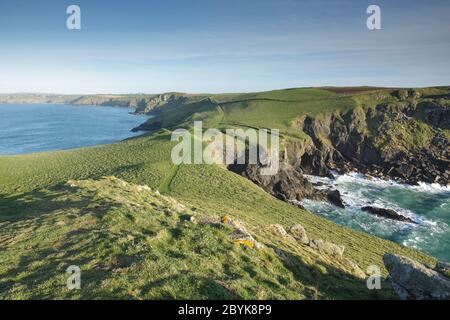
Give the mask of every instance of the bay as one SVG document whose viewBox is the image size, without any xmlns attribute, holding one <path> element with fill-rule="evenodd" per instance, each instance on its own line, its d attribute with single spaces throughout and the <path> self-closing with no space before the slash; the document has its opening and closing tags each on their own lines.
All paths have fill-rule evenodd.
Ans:
<svg viewBox="0 0 450 320">
<path fill-rule="evenodd" d="M 77 106 L 61 104 L 0 104 L 0 155 L 9 155 L 67 149 L 111 143 L 141 134 L 129 131 L 145 121 L 148 117 L 129 114 L 134 110 L 129 108 L 108 107 L 102 106 Z"/>
</svg>

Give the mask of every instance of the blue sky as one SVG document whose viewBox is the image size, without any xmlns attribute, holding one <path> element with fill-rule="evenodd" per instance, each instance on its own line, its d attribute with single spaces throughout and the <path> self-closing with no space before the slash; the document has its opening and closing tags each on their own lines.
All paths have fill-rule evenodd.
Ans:
<svg viewBox="0 0 450 320">
<path fill-rule="evenodd" d="M 313 0 L 309 1 L 289 0 L 214 0 L 108 1 L 92 0 L 72 1 L 58 0 L 46 1 L 0 0 L 0 92 L 109 93 L 156 93 L 170 91 L 197 92 L 233 92 L 256 91 L 293 87 L 335 85 L 426 86 L 450 84 L 450 0 L 417 1 Z M 380 5 L 382 15 L 382 30 L 370 31 L 366 28 L 366 9 L 371 4 Z M 80 5 L 82 15 L 82 29 L 71 31 L 66 28 L 66 7 L 71 4 Z"/>
</svg>

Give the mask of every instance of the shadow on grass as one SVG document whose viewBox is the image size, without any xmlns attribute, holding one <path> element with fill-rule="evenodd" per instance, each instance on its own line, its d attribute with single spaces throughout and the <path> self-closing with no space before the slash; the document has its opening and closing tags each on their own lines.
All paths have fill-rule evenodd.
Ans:
<svg viewBox="0 0 450 320">
<path fill-rule="evenodd" d="M 10 265 L 0 263 L 0 296 L 17 289 L 27 297 L 27 292 L 32 292 L 31 298 L 41 299 L 65 296 L 71 296 L 66 287 L 66 269 L 71 265 L 80 266 L 87 288 L 94 288 L 111 275 L 111 271 L 116 267 L 108 264 L 114 254 L 113 246 L 121 235 L 114 234 L 96 224 L 97 216 L 114 205 L 104 200 L 96 202 L 97 207 L 86 208 L 93 200 L 94 195 L 90 195 L 77 193 L 77 189 L 66 185 L 59 185 L 46 191 L 35 191 L 0 199 L 0 223 L 5 223 L 5 227 L 0 233 L 0 245 L 3 240 L 7 242 L 2 248 L 0 253 L 10 258 Z M 55 220 L 64 216 L 65 212 L 70 209 L 77 209 L 76 216 L 81 217 L 86 214 L 92 215 L 92 225 L 75 225 L 69 230 L 64 224 L 60 226 L 55 225 Z M 50 233 L 48 237 L 55 238 L 54 242 L 46 242 L 41 239 L 46 236 L 42 233 L 41 226 Z M 84 297 L 98 298 L 91 295 L 90 290 L 78 293 Z M 60 210 L 58 217 L 50 214 L 56 210 Z M 139 263 L 139 258 L 133 257 L 132 263 Z M 112 297 L 130 298 L 130 296 L 116 295 Z M 38 238 L 33 238 L 35 231 Z M 20 232 L 25 233 L 22 238 Z"/>
<path fill-rule="evenodd" d="M 311 291 L 306 296 L 307 299 L 353 300 L 354 299 L 395 299 L 396 297 L 392 288 L 387 282 L 386 279 L 382 279 L 382 290 L 369 290 L 365 280 L 352 275 L 325 262 L 316 261 L 314 265 L 310 265 L 305 263 L 297 256 L 287 251 L 278 248 L 279 256 L 283 264 L 288 270 L 292 272 L 294 279 L 300 282 L 304 285 L 314 287 L 316 291 Z M 320 291 L 320 297 L 316 294 Z"/>
<path fill-rule="evenodd" d="M 142 293 L 147 294 L 151 291 L 160 291 L 159 293 L 160 299 L 193 299 L 202 299 L 225 300 L 232 300 L 241 299 L 241 297 L 227 287 L 225 283 L 203 276 L 194 275 L 187 272 L 165 277 L 149 283 L 142 288 Z M 169 292 L 169 290 L 164 290 L 164 285 L 173 288 L 179 288 L 179 291 L 174 293 L 172 288 Z"/>
<path fill-rule="evenodd" d="M 61 297 L 73 297 L 73 293 L 66 291 L 66 268 L 71 265 L 79 265 L 82 269 L 84 287 L 74 297 L 102 299 L 129 299 L 134 297 L 124 289 L 111 288 L 114 292 L 100 289 L 104 280 L 114 279 L 116 275 L 115 271 L 121 272 L 133 264 L 141 264 L 143 257 L 131 256 L 131 263 L 119 261 L 129 257 L 119 258 L 117 264 L 111 264 L 111 260 L 121 249 L 123 254 L 127 248 L 117 245 L 123 235 L 111 233 L 109 229 L 96 224 L 102 213 L 114 204 L 104 200 L 94 199 L 95 194 L 86 194 L 66 185 L 59 185 L 48 190 L 31 192 L 0 199 L 0 222 L 8 228 L 10 223 L 19 225 L 0 231 L 0 245 L 4 248 L 0 253 L 9 256 L 10 265 L 0 264 L 0 296 L 8 296 L 17 289 L 35 299 Z M 260 279 L 257 285 L 279 291 L 290 285 L 293 277 L 303 288 L 302 293 L 308 299 L 383 299 L 395 297 L 387 286 L 382 290 L 368 290 L 364 281 L 324 262 L 317 261 L 314 265 L 307 264 L 299 257 L 287 251 L 281 251 L 280 258 L 283 265 L 292 275 L 276 274 L 273 279 Z M 156 297 L 162 299 L 196 298 L 201 299 L 239 299 L 243 298 L 224 282 L 189 272 L 185 272 L 169 276 L 144 284 L 140 290 L 143 297 Z M 78 217 L 88 214 L 93 217 L 93 225 L 71 225 L 72 229 L 63 229 L 51 228 L 56 218 L 51 213 L 56 210 L 74 208 Z M 241 271 L 228 264 L 222 264 L 227 278 L 239 281 L 240 278 L 260 278 L 261 270 L 254 265 L 248 256 L 241 256 Z M 32 232 L 38 230 L 42 225 L 48 228 L 55 240 L 47 243 L 31 238 L 23 243 L 3 246 L 2 241 L 17 236 L 17 231 Z M 178 251 L 168 250 L 165 254 L 172 259 L 184 259 Z M 168 230 L 172 238 L 176 240 L 181 234 L 179 229 L 173 228 Z M 18 260 L 5 251 L 12 249 Z M 125 272 L 122 281 L 130 282 Z M 91 207 L 94 202 L 97 207 Z"/>
<path fill-rule="evenodd" d="M 9 196 L 4 196 L 0 198 L 0 222 L 13 222 L 25 220 L 31 218 L 35 218 L 43 214 L 45 214 L 57 209 L 68 209 L 72 208 L 83 209 L 91 202 L 92 197 L 83 196 L 83 198 L 75 200 L 65 199 L 64 202 L 57 200 L 68 193 L 73 195 L 76 191 L 78 189 L 64 184 L 60 184 L 48 190 L 35 190 L 25 193 Z"/>
</svg>

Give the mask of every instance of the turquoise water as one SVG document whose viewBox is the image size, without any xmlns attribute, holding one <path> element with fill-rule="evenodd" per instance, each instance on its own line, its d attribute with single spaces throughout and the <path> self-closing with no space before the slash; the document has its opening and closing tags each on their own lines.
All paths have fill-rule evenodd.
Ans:
<svg viewBox="0 0 450 320">
<path fill-rule="evenodd" d="M 325 187 L 332 187 L 339 190 L 346 205 L 345 210 L 326 203 L 317 201 L 305 200 L 300 203 L 307 209 L 337 223 L 381 237 L 425 252 L 441 260 L 450 261 L 450 188 L 437 185 L 423 184 L 416 186 L 403 185 L 394 182 L 377 179 L 369 179 L 359 174 L 350 174 L 346 175 L 336 175 L 336 179 L 310 177 L 310 180 L 323 182 Z M 417 225 L 380 218 L 359 209 L 364 206 L 372 206 L 392 209 L 401 214 L 409 217 L 418 223 Z"/>
<path fill-rule="evenodd" d="M 7 155 L 68 149 L 115 142 L 138 134 L 129 131 L 146 120 L 146 117 L 128 114 L 133 109 L 122 108 L 91 106 L 75 106 L 60 104 L 26 104 L 4 105 L 0 104 L 0 155 Z"/>
</svg>

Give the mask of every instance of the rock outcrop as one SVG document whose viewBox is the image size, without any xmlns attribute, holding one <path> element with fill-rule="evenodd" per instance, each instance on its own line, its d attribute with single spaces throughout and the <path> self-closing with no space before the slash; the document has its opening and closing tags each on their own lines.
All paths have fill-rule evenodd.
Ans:
<svg viewBox="0 0 450 320">
<path fill-rule="evenodd" d="M 391 209 L 380 208 L 368 206 L 361 208 L 362 211 L 368 212 L 377 216 L 382 217 L 393 220 L 405 222 L 412 223 L 416 224 L 416 222 L 411 219 L 400 214 Z"/>
<path fill-rule="evenodd" d="M 223 223 L 228 225 L 235 229 L 234 230 L 230 235 L 230 237 L 235 243 L 242 244 L 248 247 L 260 249 L 264 246 L 263 245 L 256 241 L 253 237 L 247 230 L 243 224 L 240 221 L 234 220 L 227 216 L 225 216 L 221 218 L 222 222 Z"/>
<path fill-rule="evenodd" d="M 297 240 L 304 244 L 309 244 L 309 239 L 307 235 L 306 231 L 303 226 L 299 224 L 294 224 L 289 230 L 290 234 Z"/>
<path fill-rule="evenodd" d="M 401 182 L 416 184 L 421 181 L 446 185 L 450 182 L 450 143 L 448 137 L 439 132 L 440 129 L 449 129 L 449 118 L 450 107 L 443 103 L 407 101 L 389 104 L 381 104 L 375 108 L 364 110 L 358 107 L 343 113 L 335 113 L 314 118 L 310 116 L 302 117 L 297 120 L 296 125 L 311 138 L 312 143 L 304 142 L 305 147 L 291 146 L 287 147 L 285 158 L 295 167 L 300 167 L 304 173 L 323 176 L 329 176 L 329 169 L 334 169 L 341 172 L 358 171 L 382 178 L 393 178 Z M 414 117 L 425 114 L 426 125 Z"/>
<path fill-rule="evenodd" d="M 310 247 L 330 256 L 335 258 L 342 259 L 345 248 L 343 246 L 339 246 L 335 244 L 325 241 L 321 239 L 314 239 L 309 241 L 309 245 Z"/>
<path fill-rule="evenodd" d="M 389 273 L 390 280 L 395 290 L 401 299 L 413 299 L 417 300 L 432 299 L 440 300 L 443 299 L 450 299 L 450 279 L 444 276 L 438 272 L 427 267 L 411 259 L 393 254 L 386 254 L 383 258 L 384 263 Z"/>
<path fill-rule="evenodd" d="M 258 165 L 230 165 L 229 169 L 249 179 L 276 197 L 286 201 L 301 200 L 306 198 L 316 200 L 325 200 L 339 207 L 345 206 L 338 191 L 317 188 L 304 177 L 305 174 L 332 177 L 331 170 L 343 173 L 358 171 L 373 177 L 396 180 L 401 183 L 416 184 L 420 182 L 434 183 L 450 185 L 450 146 L 449 135 L 442 131 L 450 129 L 449 118 L 450 103 L 448 97 L 428 97 L 416 90 L 398 90 L 392 93 L 396 100 L 388 103 L 384 102 L 372 107 L 355 107 L 345 111 L 337 111 L 314 116 L 304 115 L 296 119 L 292 125 L 308 136 L 303 139 L 285 139 L 280 155 L 280 169 L 275 176 L 260 176 Z M 414 221 L 397 214 L 377 211 L 376 214 L 401 221 L 414 223 Z"/>
<path fill-rule="evenodd" d="M 327 192 L 327 198 L 329 202 L 341 208 L 345 208 L 345 206 L 340 193 L 338 190 L 331 190 Z"/>
<path fill-rule="evenodd" d="M 171 105 L 182 104 L 188 99 L 184 96 L 179 94 L 171 93 L 166 93 L 164 94 L 160 94 L 147 99 L 141 99 L 135 107 L 135 113 L 140 114 L 144 114 L 155 113 L 159 112 L 161 108 Z"/>
<path fill-rule="evenodd" d="M 243 224 L 242 222 L 233 219 L 226 215 L 222 217 L 216 216 L 195 215 L 190 218 L 191 222 L 201 225 L 207 225 L 214 226 L 227 225 L 233 229 L 233 230 L 229 236 L 234 243 L 244 245 L 245 247 L 252 248 L 260 249 L 264 246 L 261 243 L 257 242 Z"/>
<path fill-rule="evenodd" d="M 258 165 L 254 164 L 244 165 L 246 164 L 233 164 L 228 167 L 230 170 L 247 178 L 267 191 L 279 199 L 287 201 L 292 200 L 299 200 L 313 196 L 314 192 L 312 184 L 302 175 L 301 171 L 297 170 L 292 166 L 284 162 L 280 167 L 278 173 L 275 175 L 261 175 L 260 170 Z"/>
<path fill-rule="evenodd" d="M 289 164 L 283 163 L 279 169 L 277 174 L 269 176 L 261 175 L 258 165 L 250 164 L 251 165 L 235 164 L 227 166 L 230 170 L 243 176 L 255 183 L 274 196 L 282 200 L 290 202 L 293 200 L 299 201 L 306 198 L 310 199 L 327 201 L 339 207 L 344 208 L 344 203 L 338 190 L 326 189 L 318 189 L 302 174 L 302 170 L 295 167 Z"/>
<path fill-rule="evenodd" d="M 279 224 L 276 224 L 271 226 L 274 231 L 277 235 L 282 237 L 285 238 L 289 235 L 288 234 L 284 228 L 284 227 Z"/>
</svg>

